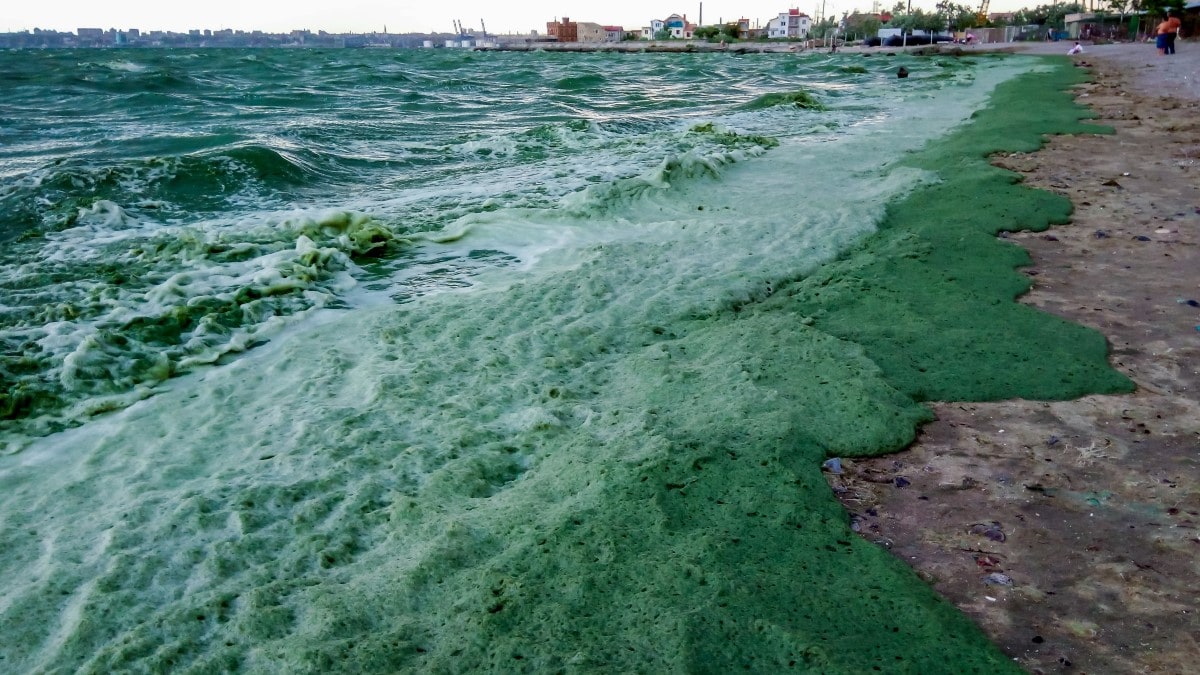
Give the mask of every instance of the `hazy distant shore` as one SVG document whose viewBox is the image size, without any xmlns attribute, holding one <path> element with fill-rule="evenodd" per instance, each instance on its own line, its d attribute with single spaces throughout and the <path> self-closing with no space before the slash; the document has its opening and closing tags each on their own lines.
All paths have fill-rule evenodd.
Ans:
<svg viewBox="0 0 1200 675">
<path fill-rule="evenodd" d="M 905 47 L 883 46 L 869 47 L 857 45 L 841 46 L 832 52 L 828 45 L 793 42 L 778 43 L 748 42 L 727 44 L 690 41 L 629 41 L 592 43 L 576 42 L 567 43 L 545 42 L 486 44 L 473 47 L 474 51 L 490 51 L 606 53 L 699 53 L 726 52 L 735 54 L 754 53 L 849 53 L 853 54 L 928 53 L 943 53 L 952 54 L 970 51 L 997 51 L 1015 48 L 1016 43 L 997 43 L 982 45 L 960 45 L 948 43 L 913 45 Z"/>
</svg>

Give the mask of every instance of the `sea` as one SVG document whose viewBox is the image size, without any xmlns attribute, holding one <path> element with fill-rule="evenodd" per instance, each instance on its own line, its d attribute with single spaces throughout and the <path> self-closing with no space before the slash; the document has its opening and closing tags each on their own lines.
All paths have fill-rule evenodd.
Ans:
<svg viewBox="0 0 1200 675">
<path fill-rule="evenodd" d="M 820 472 L 828 455 L 895 450 L 929 414 L 918 402 L 896 398 L 858 344 L 816 331 L 804 317 L 754 307 L 873 235 L 892 203 L 941 177 L 902 160 L 967 123 L 998 85 L 1041 67 L 1033 57 L 711 53 L 527 53 L 418 50 L 107 50 L 0 52 L 0 672 L 780 672 L 790 667 L 818 672 L 970 672 L 967 663 L 1005 663 L 974 627 L 901 566 L 856 540 Z M 786 532 L 824 532 L 802 552 Z"/>
</svg>

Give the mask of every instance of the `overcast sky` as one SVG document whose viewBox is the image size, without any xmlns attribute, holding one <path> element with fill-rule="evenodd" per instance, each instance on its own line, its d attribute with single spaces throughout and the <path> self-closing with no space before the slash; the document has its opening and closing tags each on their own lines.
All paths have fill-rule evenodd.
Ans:
<svg viewBox="0 0 1200 675">
<path fill-rule="evenodd" d="M 72 32 L 81 27 L 179 31 L 224 28 L 285 32 L 295 29 L 325 30 L 331 32 L 366 32 L 387 30 L 391 32 L 452 32 L 452 20 L 459 19 L 465 27 L 478 29 L 482 19 L 489 33 L 545 31 L 545 23 L 566 15 L 572 19 L 635 29 L 674 13 L 686 14 L 692 22 L 700 21 L 701 0 L 519 0 L 511 3 L 492 0 L 406 0 L 386 2 L 382 0 L 340 0 L 317 2 L 266 0 L 3 0 L 5 7 L 0 13 L 0 31 L 18 31 L 38 28 Z M 787 0 L 709 0 L 703 3 L 703 23 L 734 20 L 742 16 L 761 23 L 794 6 L 812 17 L 821 12 L 821 0 L 792 3 Z M 825 0 L 825 14 L 872 10 L 871 0 Z M 1004 11 L 1035 5 L 1045 0 L 992 0 L 990 11 Z M 931 10 L 938 0 L 914 0 L 911 6 Z M 883 9 L 895 4 L 895 0 L 879 0 Z M 978 5 L 978 0 L 960 4 Z"/>
</svg>

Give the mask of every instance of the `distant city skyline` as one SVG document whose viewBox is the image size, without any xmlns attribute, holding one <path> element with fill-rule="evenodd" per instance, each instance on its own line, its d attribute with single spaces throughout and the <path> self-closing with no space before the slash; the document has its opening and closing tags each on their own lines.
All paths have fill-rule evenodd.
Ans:
<svg viewBox="0 0 1200 675">
<path fill-rule="evenodd" d="M 674 13 L 686 14 L 690 21 L 700 23 L 701 0 L 610 0 L 603 2 L 572 0 L 527 0 L 507 5 L 483 0 L 456 0 L 427 3 L 399 3 L 380 0 L 348 0 L 318 3 L 267 1 L 208 0 L 198 3 L 165 3 L 160 0 L 115 0 L 103 4 L 78 0 L 43 0 L 29 3 L 9 3 L 0 18 L 0 32 L 40 29 L 73 32 L 81 27 L 153 30 L 184 32 L 194 29 L 229 29 L 250 31 L 283 32 L 303 29 L 336 33 L 364 33 L 386 31 L 393 33 L 450 33 L 455 19 L 468 29 L 480 30 L 482 21 L 489 33 L 544 33 L 547 21 L 564 18 L 636 29 Z M 821 12 L 821 0 L 708 0 L 703 3 L 703 22 L 708 24 L 745 18 L 762 23 L 793 6 L 814 18 Z M 872 10 L 871 0 L 825 0 L 825 14 Z M 1016 0 L 992 0 L 990 12 L 1010 11 L 1039 3 Z M 914 0 L 912 7 L 932 11 L 938 0 Z M 879 0 L 880 9 L 889 9 L 896 1 Z M 960 3 L 977 7 L 978 2 Z"/>
</svg>

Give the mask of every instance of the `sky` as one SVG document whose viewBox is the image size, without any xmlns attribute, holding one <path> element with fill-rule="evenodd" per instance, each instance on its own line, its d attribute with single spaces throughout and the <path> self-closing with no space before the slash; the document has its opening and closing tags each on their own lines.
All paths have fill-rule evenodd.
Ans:
<svg viewBox="0 0 1200 675">
<path fill-rule="evenodd" d="M 465 27 L 478 30 L 484 22 L 489 33 L 545 33 L 545 23 L 566 16 L 576 20 L 636 29 L 674 13 L 685 14 L 693 23 L 701 20 L 701 0 L 521 0 L 503 3 L 492 0 L 439 0 L 425 1 L 342 0 L 318 2 L 275 0 L 113 0 L 104 3 L 93 0 L 5 0 L 6 7 L 0 14 L 0 32 L 30 30 L 37 28 L 73 32 L 80 27 L 154 30 L 225 29 L 287 32 L 296 29 L 323 30 L 334 33 L 387 31 L 393 33 L 453 32 L 452 20 L 460 20 Z M 745 17 L 764 25 L 769 19 L 793 7 L 813 17 L 820 15 L 822 0 L 708 0 L 703 3 L 703 23 L 708 24 Z M 872 11 L 872 0 L 824 0 L 826 16 L 851 11 Z M 1006 11 L 1042 4 L 1048 0 L 991 0 L 990 11 Z M 914 0 L 911 6 L 931 11 L 938 0 Z M 897 0 L 879 0 L 880 8 L 890 8 Z M 959 0 L 960 4 L 978 5 L 979 0 Z"/>
</svg>

